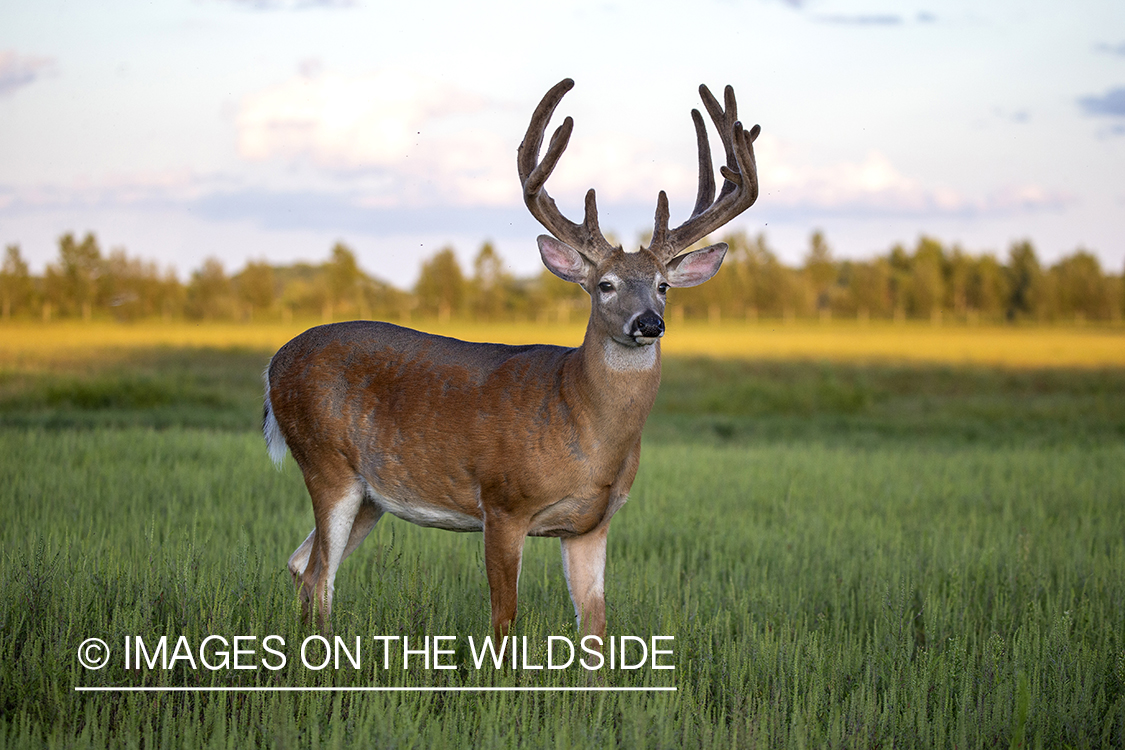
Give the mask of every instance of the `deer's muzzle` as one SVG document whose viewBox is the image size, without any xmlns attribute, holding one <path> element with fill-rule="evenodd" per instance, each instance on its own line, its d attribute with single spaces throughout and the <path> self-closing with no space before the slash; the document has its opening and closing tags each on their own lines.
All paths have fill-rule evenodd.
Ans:
<svg viewBox="0 0 1125 750">
<path fill-rule="evenodd" d="M 655 312 L 650 310 L 643 313 L 636 318 L 633 323 L 631 334 L 634 338 L 638 339 L 638 343 L 652 343 L 639 340 L 641 339 L 650 339 L 655 340 L 663 335 L 665 328 L 664 322 L 661 316 Z"/>
</svg>

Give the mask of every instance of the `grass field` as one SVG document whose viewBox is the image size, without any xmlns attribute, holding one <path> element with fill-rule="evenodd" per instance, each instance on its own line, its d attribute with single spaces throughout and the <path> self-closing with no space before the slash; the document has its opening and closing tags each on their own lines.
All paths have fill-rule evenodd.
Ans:
<svg viewBox="0 0 1125 750">
<path fill-rule="evenodd" d="M 973 339 L 988 329 L 876 328 L 883 354 L 855 327 L 780 327 L 687 327 L 682 335 L 732 343 L 717 359 L 669 355 L 631 500 L 614 521 L 608 553 L 607 596 L 610 634 L 673 635 L 675 671 L 475 670 L 462 642 L 488 634 L 488 600 L 480 536 L 421 529 L 387 516 L 337 578 L 336 634 L 372 649 L 374 635 L 458 635 L 455 670 L 379 669 L 368 653 L 362 668 L 307 670 L 293 655 L 306 635 L 284 562 L 312 525 L 308 499 L 292 458 L 275 472 L 256 428 L 260 413 L 260 374 L 281 332 L 198 328 L 194 338 L 161 337 L 149 327 L 81 337 L 77 325 L 0 331 L 0 571 L 7 583 L 0 597 L 0 747 L 266 746 L 289 747 L 478 745 L 492 747 L 1107 747 L 1125 744 L 1125 361 L 1125 346 L 1088 352 L 1092 340 L 1122 343 L 1120 329 L 994 330 L 992 348 Z M 119 651 L 125 635 L 198 642 L 210 635 L 281 635 L 291 658 L 282 670 L 125 669 L 119 658 L 99 672 L 82 669 L 75 656 L 82 640 L 99 636 Z M 390 694 L 78 694 L 74 686 L 676 686 L 676 693 Z M 518 629 L 541 664 L 548 635 L 575 635 L 556 542 L 532 538 L 524 561 Z M 486 331 L 480 338 L 510 338 L 524 329 Z"/>
</svg>

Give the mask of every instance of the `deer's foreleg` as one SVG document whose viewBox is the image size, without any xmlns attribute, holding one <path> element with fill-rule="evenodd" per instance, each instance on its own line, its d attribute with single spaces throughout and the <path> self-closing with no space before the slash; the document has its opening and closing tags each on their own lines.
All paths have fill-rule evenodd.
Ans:
<svg viewBox="0 0 1125 750">
<path fill-rule="evenodd" d="M 487 514 L 484 525 L 484 557 L 490 591 L 492 623 L 495 637 L 498 641 L 507 635 L 515 618 L 517 609 L 517 594 L 523 547 L 526 535 L 526 525 L 511 518 Z"/>
<path fill-rule="evenodd" d="M 562 560 L 569 592 L 575 608 L 577 626 L 580 638 L 593 634 L 604 641 L 606 622 L 605 614 L 604 577 L 609 522 L 607 518 L 594 529 L 583 535 L 561 539 Z"/>
</svg>

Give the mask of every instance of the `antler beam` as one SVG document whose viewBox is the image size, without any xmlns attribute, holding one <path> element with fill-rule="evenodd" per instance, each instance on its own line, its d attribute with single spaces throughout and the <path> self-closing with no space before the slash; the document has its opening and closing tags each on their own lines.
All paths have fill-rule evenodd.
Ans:
<svg viewBox="0 0 1125 750">
<path fill-rule="evenodd" d="M 669 213 L 667 196 L 663 191 L 659 192 L 651 250 L 666 263 L 698 240 L 730 221 L 753 204 L 759 195 L 753 144 L 761 130 L 756 124 L 747 132 L 737 118 L 737 108 L 733 87 L 727 86 L 724 92 L 725 110 L 705 85 L 700 85 L 700 96 L 723 142 L 727 164 L 719 169 L 725 181 L 717 199 L 708 139 L 702 116 L 693 108 L 692 115 L 697 137 L 699 172 L 699 183 L 696 203 L 690 218 L 674 230 L 668 228 Z"/>
<path fill-rule="evenodd" d="M 517 166 L 523 189 L 525 203 L 533 216 L 556 237 L 576 250 L 589 260 L 596 263 L 616 250 L 599 229 L 595 192 L 592 188 L 586 193 L 584 222 L 578 225 L 564 216 L 544 188 L 544 184 L 556 166 L 568 143 L 573 127 L 573 120 L 569 115 L 553 134 L 542 162 L 539 162 L 539 153 L 549 120 L 562 98 L 575 84 L 569 77 L 558 83 L 548 91 L 535 110 L 525 136 L 518 149 Z"/>
</svg>

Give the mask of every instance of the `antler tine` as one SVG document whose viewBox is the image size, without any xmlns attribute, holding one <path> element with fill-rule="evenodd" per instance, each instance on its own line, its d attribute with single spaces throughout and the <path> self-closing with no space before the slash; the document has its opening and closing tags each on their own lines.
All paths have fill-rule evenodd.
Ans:
<svg viewBox="0 0 1125 750">
<path fill-rule="evenodd" d="M 723 142 L 727 164 L 719 169 L 725 181 L 717 198 L 712 201 L 714 194 L 714 179 L 711 166 L 710 151 L 701 116 L 693 109 L 699 148 L 700 182 L 696 205 L 690 218 L 674 230 L 667 231 L 667 211 L 666 198 L 662 192 L 658 202 L 653 242 L 650 246 L 665 263 L 706 235 L 727 223 L 754 203 L 758 195 L 758 187 L 753 143 L 761 129 L 756 125 L 747 132 L 737 118 L 737 108 L 733 87 L 727 86 L 724 91 L 724 108 L 705 86 L 700 86 L 700 96 Z"/>
<path fill-rule="evenodd" d="M 524 193 L 524 200 L 530 212 L 546 229 L 595 263 L 615 249 L 599 231 L 594 189 L 589 190 L 586 196 L 584 222 L 580 225 L 566 219 L 543 187 L 556 166 L 569 141 L 573 128 L 573 119 L 569 116 L 554 132 L 543 160 L 539 163 L 539 152 L 548 123 L 555 109 L 563 97 L 575 84 L 569 77 L 558 83 L 547 92 L 533 113 L 527 132 L 517 152 L 517 166 Z"/>
<path fill-rule="evenodd" d="M 724 147 L 727 170 L 737 172 L 738 168 L 732 135 L 734 126 L 737 121 L 737 106 L 732 86 L 727 85 L 724 90 L 724 98 L 725 110 L 705 85 L 701 85 L 700 94 L 711 118 L 717 129 Z M 735 189 L 737 183 L 728 179 L 724 183 L 720 193 L 720 199 Z M 726 179 L 726 174 L 721 166 L 720 171 Z"/>
<path fill-rule="evenodd" d="M 715 183 L 709 143 L 706 128 L 701 115 L 697 109 L 692 109 L 691 114 L 696 129 L 699 173 L 699 182 L 697 194 L 697 200 L 691 216 L 697 216 L 713 203 L 715 195 Z"/>
<path fill-rule="evenodd" d="M 664 190 L 661 190 L 658 195 L 657 208 L 655 216 L 654 232 L 649 247 L 658 249 L 666 245 L 668 232 L 669 208 L 667 196 Z M 713 193 L 713 178 L 712 180 L 712 195 Z"/>
</svg>

